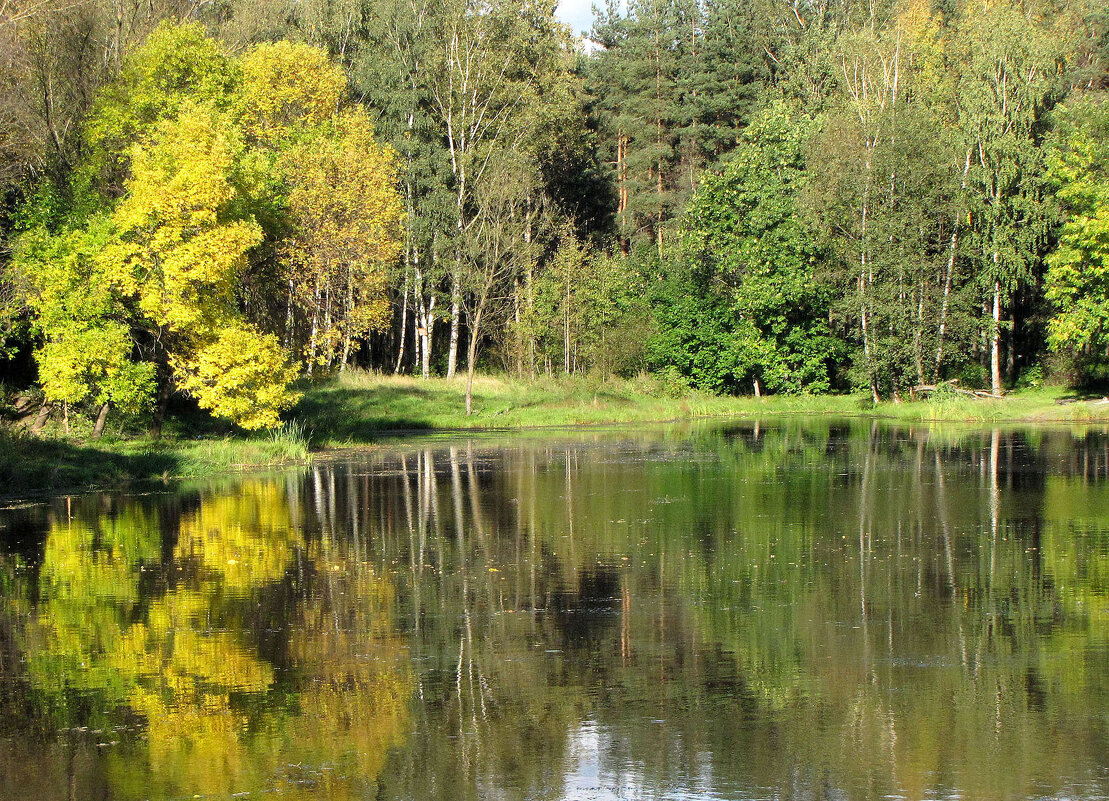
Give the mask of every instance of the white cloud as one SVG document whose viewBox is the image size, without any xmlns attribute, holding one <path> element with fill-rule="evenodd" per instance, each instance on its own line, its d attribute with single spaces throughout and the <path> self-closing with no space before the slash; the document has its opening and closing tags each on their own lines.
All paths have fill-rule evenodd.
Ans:
<svg viewBox="0 0 1109 801">
<path fill-rule="evenodd" d="M 592 26 L 592 7 L 595 0 L 560 0 L 556 13 L 559 19 L 570 27 L 573 33 L 577 35 L 590 30 Z"/>
</svg>

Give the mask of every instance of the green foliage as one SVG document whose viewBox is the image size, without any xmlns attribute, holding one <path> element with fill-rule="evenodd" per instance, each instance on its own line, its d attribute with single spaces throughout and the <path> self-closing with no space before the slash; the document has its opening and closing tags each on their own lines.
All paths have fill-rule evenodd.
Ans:
<svg viewBox="0 0 1109 801">
<path fill-rule="evenodd" d="M 642 281 L 626 259 L 597 253 L 581 242 L 567 226 L 560 233 L 560 242 L 546 269 L 537 276 L 529 290 L 530 303 L 524 310 L 517 336 L 535 341 L 537 363 L 550 365 L 567 373 L 596 371 L 603 375 L 628 375 L 639 368 L 643 342 L 643 320 L 646 310 L 642 298 Z"/>
<path fill-rule="evenodd" d="M 1057 311 L 1048 326 L 1049 343 L 1053 350 L 1074 354 L 1089 378 L 1104 378 L 1109 367 L 1109 221 L 1109 105 L 1103 97 L 1086 101 L 1064 111 L 1057 144 L 1049 156 L 1050 175 L 1056 189 L 1056 196 L 1066 214 L 1055 251 L 1048 256 L 1045 294 Z"/>
<path fill-rule="evenodd" d="M 719 323 L 729 329 L 727 353 L 731 386 L 744 386 L 755 380 L 771 392 L 827 391 L 831 386 L 835 364 L 841 353 L 826 323 L 831 287 L 819 280 L 816 267 L 820 253 L 800 216 L 797 199 L 805 181 L 804 147 L 810 125 L 779 101 L 766 108 L 744 132 L 743 141 L 721 173 L 706 175 L 684 218 L 690 257 L 704 264 L 714 290 L 722 293 L 722 306 L 729 306 L 729 318 Z"/>
<path fill-rule="evenodd" d="M 704 281 L 673 270 L 665 279 L 650 286 L 650 299 L 654 314 L 654 331 L 646 343 L 646 359 L 648 368 L 666 375 L 672 370 L 698 388 L 715 392 L 738 392 L 746 390 L 737 383 L 744 376 L 743 365 L 736 365 L 734 327 L 739 323 L 730 304 L 711 292 Z"/>
<path fill-rule="evenodd" d="M 65 230 L 53 235 L 38 227 L 21 236 L 14 269 L 21 281 L 24 300 L 32 311 L 43 342 L 36 353 L 43 390 L 49 400 L 74 404 L 87 400 L 100 404 L 110 402 L 126 412 L 139 412 L 151 401 L 154 385 L 153 365 L 136 360 L 128 313 L 120 286 L 105 269 L 99 258 L 112 234 L 109 220 L 98 217 L 85 230 Z"/>
<path fill-rule="evenodd" d="M 771 74 L 768 51 L 761 46 L 759 8 L 729 0 L 690 4 L 673 0 L 641 0 L 624 4 L 610 2 L 598 10 L 590 38 L 601 46 L 583 67 L 593 102 L 593 114 L 605 137 L 600 145 L 613 169 L 611 178 L 617 189 L 616 228 L 625 246 L 651 243 L 664 255 L 671 225 L 680 216 L 700 173 L 737 146 L 737 134 L 755 110 L 758 90 Z"/>
</svg>

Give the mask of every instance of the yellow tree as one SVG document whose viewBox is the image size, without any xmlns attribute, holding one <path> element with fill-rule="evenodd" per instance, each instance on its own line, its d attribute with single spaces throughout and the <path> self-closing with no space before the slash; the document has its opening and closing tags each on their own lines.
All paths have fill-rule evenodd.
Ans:
<svg viewBox="0 0 1109 801">
<path fill-rule="evenodd" d="M 397 188 L 396 153 L 376 142 L 371 121 L 360 107 L 343 110 L 347 76 L 322 50 L 307 45 L 280 42 L 256 47 L 242 59 L 242 93 L 237 105 L 238 123 L 253 151 L 253 160 L 284 184 L 283 222 L 289 234 L 280 244 L 286 288 L 286 345 L 303 346 L 310 373 L 316 364 L 348 363 L 356 339 L 387 320 L 387 264 L 400 253 L 402 205 Z"/>
<path fill-rule="evenodd" d="M 264 334 L 246 322 L 238 310 L 236 292 L 247 264 L 247 252 L 262 240 L 261 228 L 251 217 L 235 213 L 239 197 L 233 181 L 242 144 L 225 117 L 207 105 L 189 105 L 176 118 L 159 124 L 152 139 L 132 152 L 132 174 L 113 216 L 117 237 L 102 253 L 106 271 L 135 301 L 179 387 L 194 395 L 200 405 L 249 429 L 277 426 L 279 412 L 296 401 L 288 386 L 295 375 L 275 337 Z"/>
<path fill-rule="evenodd" d="M 238 106 L 240 126 L 249 137 L 270 142 L 279 142 L 294 135 L 304 127 L 323 123 L 337 113 L 348 82 L 342 70 L 330 61 L 326 51 L 307 45 L 281 41 L 255 47 L 241 59 L 242 81 Z"/>
<path fill-rule="evenodd" d="M 359 109 L 341 113 L 285 152 L 280 167 L 288 185 L 288 204 L 293 230 L 285 245 L 289 291 L 289 310 L 298 309 L 307 330 L 306 354 L 310 372 L 314 364 L 348 364 L 354 341 L 388 320 L 387 266 L 399 253 L 401 241 L 402 201 L 396 186 L 396 164 L 394 151 L 375 142 L 373 127 L 365 113 Z"/>
</svg>

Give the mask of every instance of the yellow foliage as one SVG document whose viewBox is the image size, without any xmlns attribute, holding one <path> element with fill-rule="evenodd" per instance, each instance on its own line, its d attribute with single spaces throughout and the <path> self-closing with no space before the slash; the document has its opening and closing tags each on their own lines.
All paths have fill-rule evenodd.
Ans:
<svg viewBox="0 0 1109 801">
<path fill-rule="evenodd" d="M 281 41 L 257 46 L 241 60 L 242 81 L 240 113 L 244 130 L 249 134 L 273 141 L 286 137 L 299 125 L 313 125 L 323 122 L 336 112 L 347 80 L 341 68 L 331 63 L 325 51 L 303 44 Z"/>
<path fill-rule="evenodd" d="M 246 263 L 247 251 L 262 240 L 261 228 L 254 221 L 229 219 L 228 206 L 236 194 L 229 178 L 237 145 L 224 120 L 209 107 L 193 106 L 184 110 L 178 118 L 161 123 L 154 141 L 137 147 L 133 154 L 133 175 L 113 216 L 120 237 L 102 252 L 107 271 L 125 290 L 138 296 L 140 310 L 155 323 L 187 338 L 209 334 L 234 312 L 234 290 Z"/>
<path fill-rule="evenodd" d="M 279 165 L 289 187 L 288 205 L 295 229 L 286 246 L 288 276 L 296 302 L 310 320 L 313 334 L 308 344 L 308 359 L 324 363 L 351 339 L 362 335 L 387 321 L 387 265 L 400 251 L 403 204 L 396 186 L 396 155 L 390 147 L 377 144 L 369 117 L 361 109 L 343 113 L 282 155 Z"/>
<path fill-rule="evenodd" d="M 273 428 L 280 424 L 279 413 L 299 400 L 299 394 L 289 390 L 288 386 L 296 378 L 296 368 L 289 363 L 286 353 L 274 335 L 264 335 L 245 323 L 231 323 L 219 330 L 215 337 L 187 357 L 174 359 L 174 367 L 180 378 L 180 386 L 194 396 L 201 407 L 210 410 L 213 414 L 233 420 L 245 429 Z"/>
<path fill-rule="evenodd" d="M 113 218 L 120 236 L 101 253 L 108 273 L 127 291 L 137 296 L 142 313 L 169 336 L 162 341 L 170 347 L 170 360 L 182 389 L 193 394 L 202 407 L 250 429 L 278 426 L 280 413 L 298 399 L 288 388 L 296 374 L 275 337 L 262 334 L 241 320 L 235 297 L 250 249 L 262 240 L 262 230 L 253 219 L 234 219 L 230 208 L 237 194 L 230 178 L 240 144 L 224 118 L 209 107 L 190 106 L 175 119 L 162 123 L 154 140 L 135 149 L 128 194 L 119 204 Z"/>
</svg>

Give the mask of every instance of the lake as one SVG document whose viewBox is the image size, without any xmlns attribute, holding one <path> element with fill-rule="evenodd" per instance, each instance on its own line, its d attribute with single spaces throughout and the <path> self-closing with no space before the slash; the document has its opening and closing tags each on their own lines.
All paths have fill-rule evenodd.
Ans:
<svg viewBox="0 0 1109 801">
<path fill-rule="evenodd" d="M 122 493 L 88 494 L 10 506 L 0 512 L 0 798 L 7 799 L 815 799 L 1100 799 L 1109 797 L 1109 440 L 1106 428 L 986 429 L 847 421 L 779 420 L 398 441 L 394 446 L 326 455 L 309 468 Z"/>
</svg>

